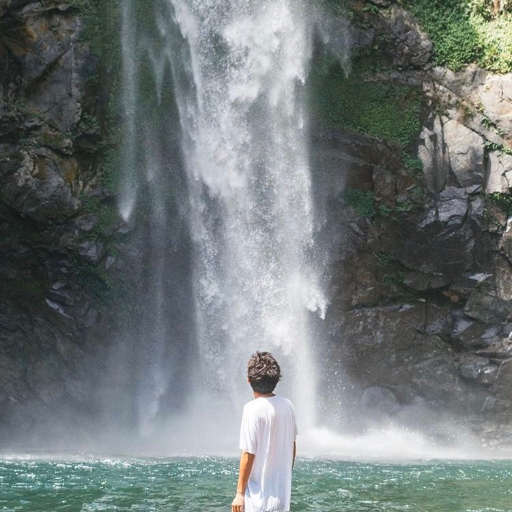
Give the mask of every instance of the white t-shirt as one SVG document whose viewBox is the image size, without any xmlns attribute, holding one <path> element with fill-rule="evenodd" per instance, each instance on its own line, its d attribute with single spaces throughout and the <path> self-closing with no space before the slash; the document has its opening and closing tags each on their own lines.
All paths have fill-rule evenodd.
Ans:
<svg viewBox="0 0 512 512">
<path fill-rule="evenodd" d="M 293 458 L 293 444 L 298 433 L 293 405 L 288 399 L 277 395 L 272 397 L 260 397 L 246 404 L 243 413 L 240 437 L 240 449 L 256 456 L 254 460 L 245 495 L 245 512 L 286 512 L 290 510 L 291 485 Z"/>
</svg>

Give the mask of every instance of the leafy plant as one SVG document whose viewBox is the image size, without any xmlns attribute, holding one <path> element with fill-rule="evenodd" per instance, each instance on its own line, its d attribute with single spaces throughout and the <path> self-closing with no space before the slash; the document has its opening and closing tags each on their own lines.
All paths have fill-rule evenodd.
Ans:
<svg viewBox="0 0 512 512">
<path fill-rule="evenodd" d="M 386 253 L 380 252 L 376 254 L 377 264 L 378 268 L 383 268 L 390 264 L 394 261 L 393 257 Z"/>
<path fill-rule="evenodd" d="M 382 279 L 382 283 L 386 286 L 390 287 L 394 286 L 399 287 L 403 286 L 405 278 L 405 273 L 403 270 L 399 270 L 391 273 L 384 273 Z"/>
<path fill-rule="evenodd" d="M 496 124 L 489 119 L 489 118 L 484 116 L 482 119 L 481 124 L 487 129 L 494 129 L 496 128 Z"/>
<path fill-rule="evenodd" d="M 393 212 L 392 208 L 386 205 L 378 205 L 377 210 L 377 215 L 382 218 L 386 218 L 390 216 Z"/>
<path fill-rule="evenodd" d="M 512 71 L 512 9 L 510 0 L 502 1 L 502 9 L 495 13 L 492 1 L 484 0 L 402 0 L 402 4 L 413 13 L 430 36 L 433 42 L 436 62 L 441 65 L 446 65 L 454 70 L 458 70 L 471 63 L 477 63 L 482 67 L 498 73 L 506 73 Z"/>
<path fill-rule="evenodd" d="M 378 14 L 380 9 L 379 8 L 377 5 L 371 3 L 367 5 L 363 8 L 364 13 L 365 12 L 368 12 L 372 14 Z"/>
<path fill-rule="evenodd" d="M 355 210 L 361 217 L 368 218 L 372 218 L 375 216 L 376 212 L 374 201 L 374 193 L 371 191 L 365 191 L 357 189 L 347 189 L 342 194 L 340 198 L 342 202 L 343 202 L 355 209 Z"/>
<path fill-rule="evenodd" d="M 421 177 L 423 174 L 423 164 L 421 160 L 417 157 L 411 155 L 407 153 L 403 152 L 402 155 L 405 167 L 407 168 L 414 177 Z"/>
<path fill-rule="evenodd" d="M 395 210 L 397 213 L 406 213 L 412 210 L 413 209 L 413 205 L 411 202 L 407 201 L 397 201 L 396 207 Z"/>
<path fill-rule="evenodd" d="M 495 193 L 487 194 L 487 198 L 494 204 L 498 206 L 504 210 L 508 215 L 512 214 L 512 195 L 496 192 Z"/>
<path fill-rule="evenodd" d="M 512 155 L 512 148 L 487 140 L 485 140 L 484 145 L 485 149 L 488 151 L 494 151 L 507 154 Z"/>
</svg>

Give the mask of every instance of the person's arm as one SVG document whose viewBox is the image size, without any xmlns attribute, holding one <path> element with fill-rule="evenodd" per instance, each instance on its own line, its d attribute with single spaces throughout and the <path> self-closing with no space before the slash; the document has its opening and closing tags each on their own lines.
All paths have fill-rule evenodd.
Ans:
<svg viewBox="0 0 512 512">
<path fill-rule="evenodd" d="M 232 512 L 244 512 L 244 500 L 245 492 L 255 457 L 255 455 L 244 451 L 241 456 L 240 462 L 239 477 L 237 487 L 237 492 L 231 506 Z"/>
<path fill-rule="evenodd" d="M 294 440 L 293 447 L 293 456 L 292 469 L 293 469 L 295 461 L 296 455 L 296 443 Z"/>
</svg>

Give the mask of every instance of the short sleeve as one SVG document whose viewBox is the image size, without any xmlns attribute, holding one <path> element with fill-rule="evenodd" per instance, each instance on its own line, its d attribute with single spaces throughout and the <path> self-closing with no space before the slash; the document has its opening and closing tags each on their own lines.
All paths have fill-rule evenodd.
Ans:
<svg viewBox="0 0 512 512">
<path fill-rule="evenodd" d="M 299 432 L 296 420 L 296 417 L 294 408 L 292 406 L 293 414 L 294 432 L 294 442 L 296 439 L 297 435 L 299 435 Z"/>
<path fill-rule="evenodd" d="M 258 427 L 257 416 L 246 407 L 244 408 L 241 425 L 240 438 L 240 449 L 247 452 L 252 454 L 256 454 L 257 447 Z"/>
</svg>

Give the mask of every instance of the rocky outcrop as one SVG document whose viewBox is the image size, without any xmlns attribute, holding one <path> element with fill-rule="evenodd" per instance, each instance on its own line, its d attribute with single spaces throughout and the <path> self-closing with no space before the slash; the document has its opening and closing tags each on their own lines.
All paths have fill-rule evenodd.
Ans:
<svg viewBox="0 0 512 512">
<path fill-rule="evenodd" d="M 121 223 L 114 220 L 115 210 L 109 207 L 109 191 L 98 180 L 98 163 L 100 159 L 101 118 L 96 112 L 101 99 L 98 60 L 82 37 L 83 23 L 71 4 L 53 1 L 3 0 L 0 4 L 0 192 L 0 228 L 2 249 L 0 260 L 0 431 L 11 423 L 17 433 L 25 431 L 49 414 L 69 408 L 79 424 L 81 416 L 77 411 L 88 407 L 90 389 L 85 370 L 95 346 L 108 336 L 112 318 L 105 305 L 109 289 L 109 278 L 114 280 L 120 252 L 111 253 L 112 235 Z"/>
<path fill-rule="evenodd" d="M 21 214 L 41 223 L 46 223 L 52 220 L 65 219 L 73 215 L 79 208 L 79 201 L 73 194 L 65 178 L 76 173 L 77 164 L 74 158 L 61 158 L 50 150 L 43 148 L 34 149 L 30 153 L 25 149 L 20 149 L 16 152 L 10 152 L 11 147 L 7 146 L 0 162 L 0 178 L 3 184 L 0 197 L 3 202 Z"/>
<path fill-rule="evenodd" d="M 388 40 L 396 50 L 393 54 L 392 63 L 397 67 L 413 67 L 420 68 L 431 67 L 431 63 L 433 51 L 433 45 L 426 33 L 422 31 L 412 14 L 397 5 L 393 5 L 389 5 L 375 4 L 384 7 L 390 7 L 386 16 L 378 16 L 374 18 L 372 24 L 378 34 L 385 34 Z"/>
<path fill-rule="evenodd" d="M 399 85 L 408 84 L 422 90 L 425 106 L 421 126 L 414 144 L 406 149 L 421 160 L 422 173 L 411 170 L 402 158 L 404 149 L 371 137 L 342 130 L 314 129 L 314 144 L 317 166 L 323 170 L 317 189 L 317 201 L 332 213 L 323 226 L 323 242 L 329 246 L 332 257 L 331 301 L 327 332 L 333 341 L 329 360 L 343 360 L 344 370 L 359 387 L 353 400 L 369 414 L 404 420 L 407 409 L 420 403 L 423 410 L 448 411 L 459 421 L 470 423 L 475 430 L 500 439 L 512 419 L 512 399 L 506 392 L 512 355 L 512 267 L 510 253 L 512 150 L 509 121 L 512 114 L 511 75 L 497 76 L 473 66 L 456 73 L 432 64 L 432 46 L 411 15 L 391 3 L 371 2 L 386 9 L 362 9 L 359 2 L 352 6 L 372 28 L 375 40 L 386 41 L 380 55 L 389 53 L 393 69 L 380 72 L 371 79 Z M 343 199 L 346 189 L 367 191 L 375 202 L 373 211 Z"/>
</svg>

